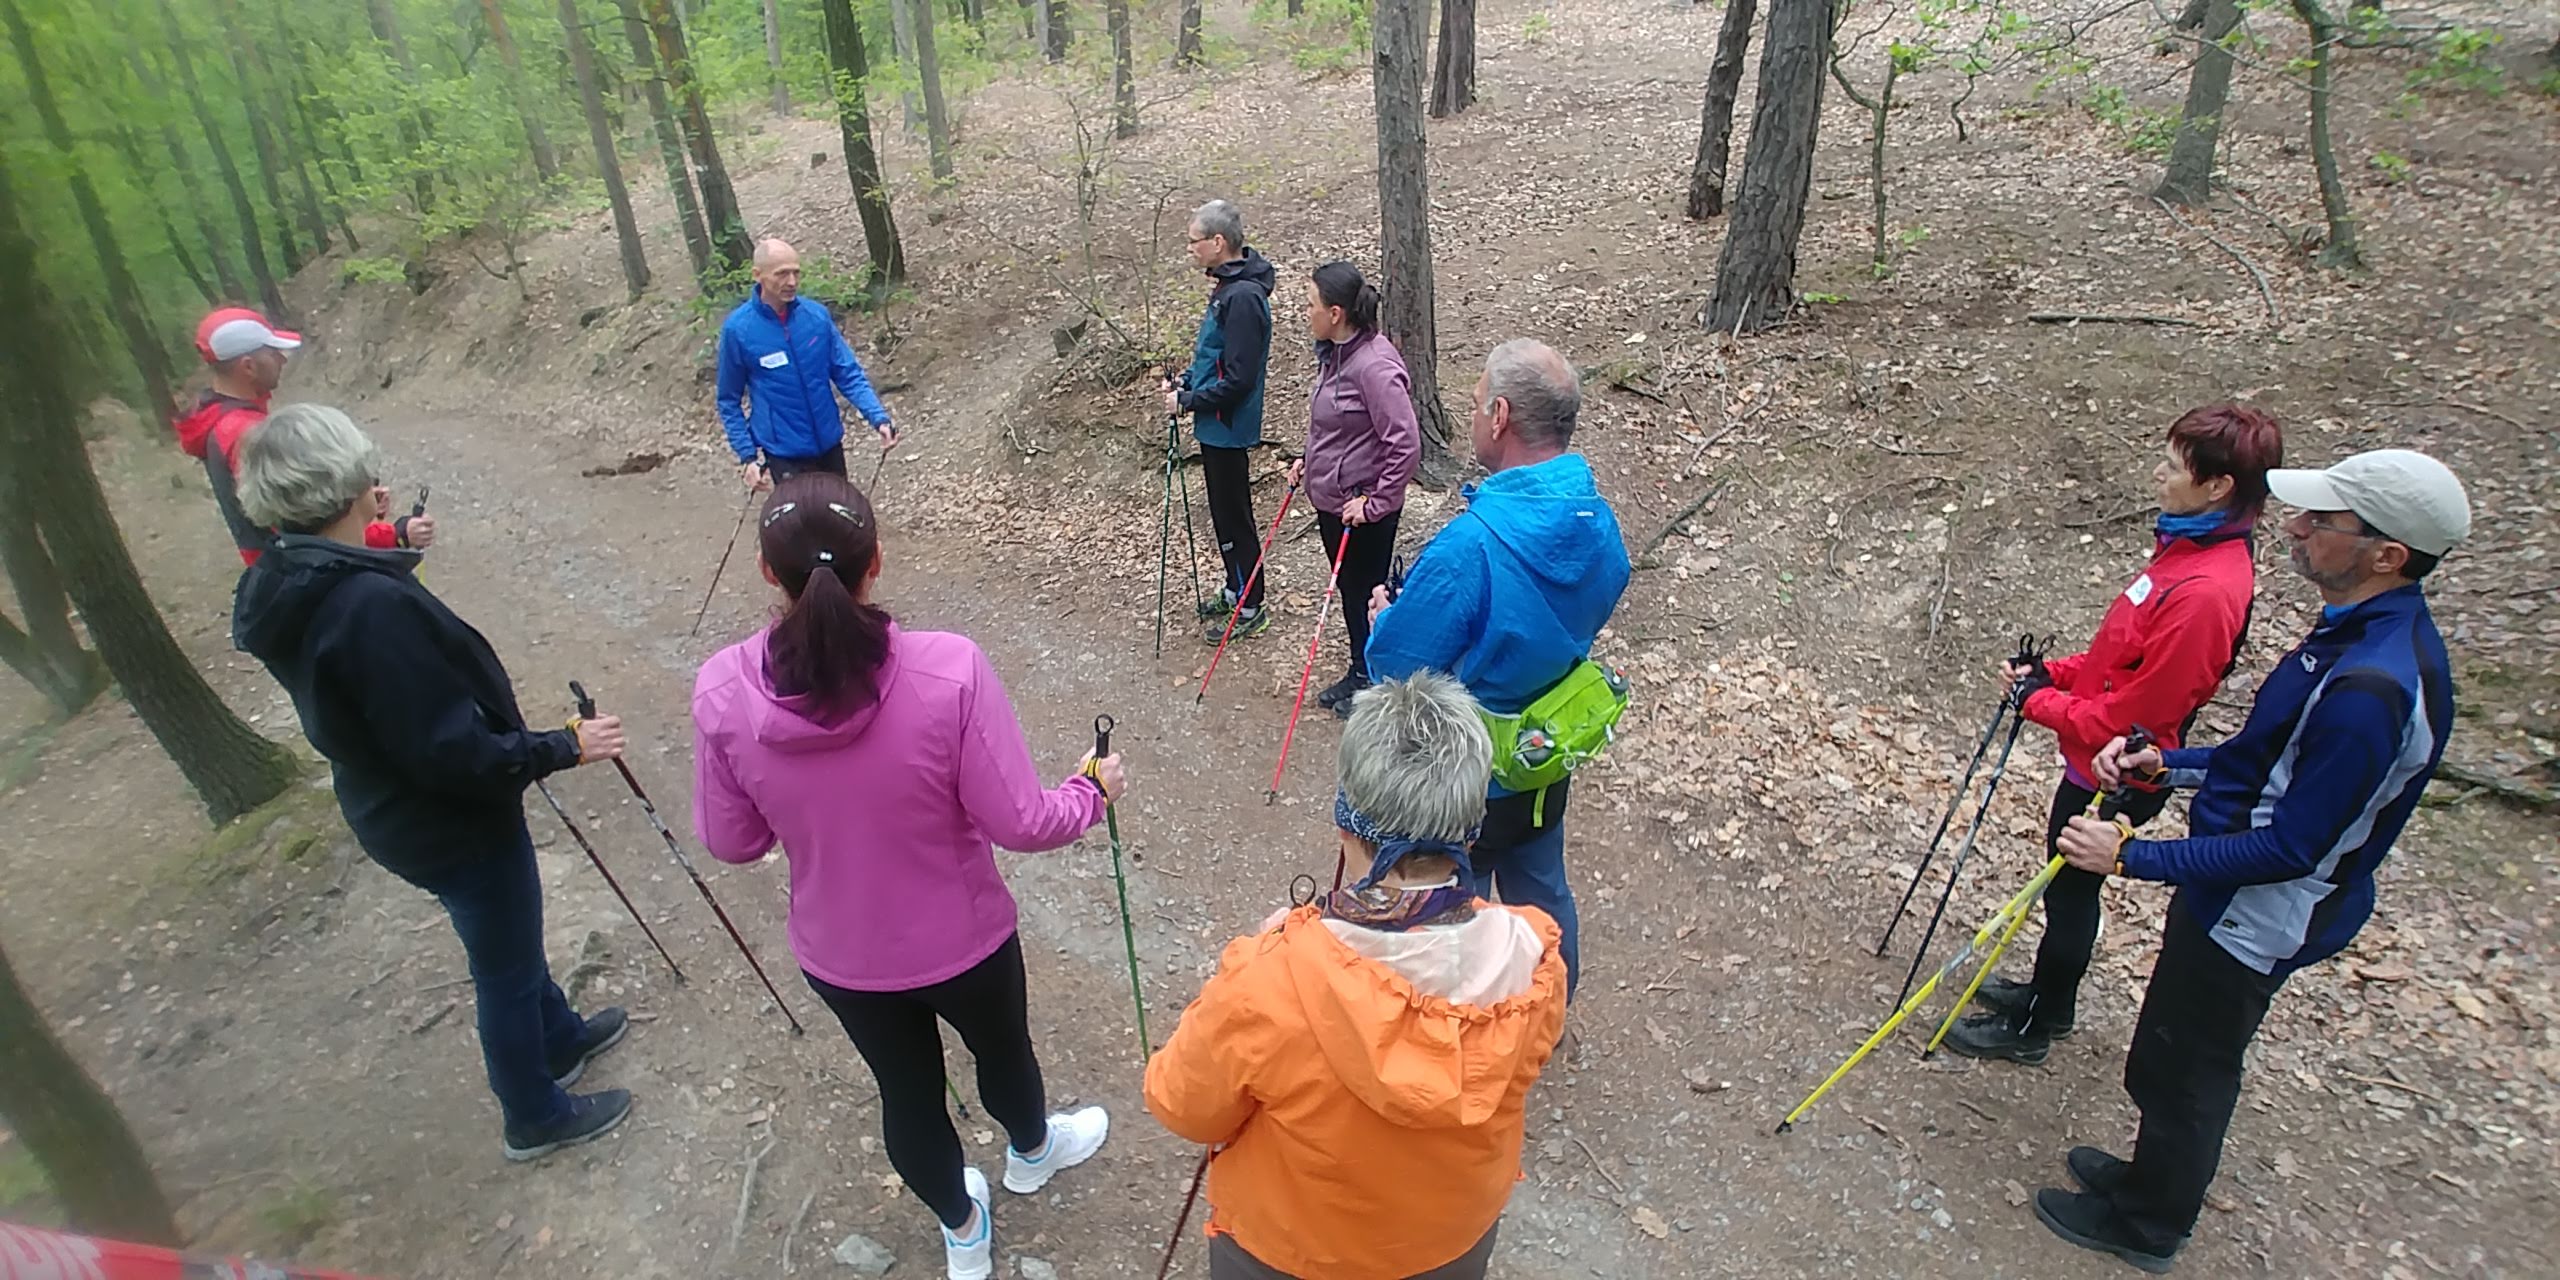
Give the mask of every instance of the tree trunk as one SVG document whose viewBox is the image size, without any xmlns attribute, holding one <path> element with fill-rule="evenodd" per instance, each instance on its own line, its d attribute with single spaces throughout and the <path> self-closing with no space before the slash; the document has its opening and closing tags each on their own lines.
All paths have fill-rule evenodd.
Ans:
<svg viewBox="0 0 2560 1280">
<path fill-rule="evenodd" d="M 1871 265 L 1880 277 L 1890 269 L 1891 257 L 1887 234 L 1886 142 L 1894 89 L 1903 66 L 1901 58 L 1888 49 L 1885 77 L 1879 94 L 1871 99 L 1860 93 L 1842 70 L 1836 57 L 1830 65 L 1830 74 L 1848 98 L 1871 114 L 1871 133 L 1869 141 L 1869 173 L 1871 193 Z"/>
<path fill-rule="evenodd" d="M 186 245 L 158 192 L 154 177 L 157 171 L 144 157 L 142 145 L 131 126 L 121 120 L 105 131 L 127 168 L 138 195 L 149 205 L 160 226 L 167 246 L 208 307 L 222 306 L 222 296 L 213 280 L 206 275 Z M 101 71 L 93 67 L 92 73 L 101 77 L 93 83 L 108 84 Z"/>
<path fill-rule="evenodd" d="M 51 1185 L 73 1231 L 97 1237 L 174 1248 L 184 1242 L 175 1217 L 139 1143 L 111 1099 L 51 1031 L 4 954 L 0 952 L 0 1117 L 13 1129 Z"/>
<path fill-rule="evenodd" d="M 907 0 L 907 8 L 911 16 L 917 63 L 923 97 L 930 173 L 939 182 L 949 182 L 953 177 L 952 142 L 935 41 L 934 0 Z"/>
<path fill-rule="evenodd" d="M 725 278 L 751 262 L 752 247 L 733 188 L 722 162 L 698 80 L 692 69 L 685 37 L 678 25 L 669 0 L 644 0 L 661 62 L 666 71 L 693 162 L 712 251 L 711 270 Z"/>
<path fill-rule="evenodd" d="M 1437 384 L 1436 306 L 1429 212 L 1429 184 L 1424 109 L 1431 0 L 1379 0 L 1373 19 L 1373 91 L 1376 116 L 1384 305 L 1381 328 L 1405 357 L 1411 394 L 1423 434 L 1423 470 L 1436 476 L 1445 471 L 1449 437 L 1448 417 Z"/>
<path fill-rule="evenodd" d="M 2173 24 L 2173 31 L 2194 31 L 2206 23 L 2216 0 L 2188 0 L 2180 14 Z"/>
<path fill-rule="evenodd" d="M 859 23 L 848 0 L 820 0 L 826 27 L 835 98 L 846 172 L 863 226 L 871 264 L 875 295 L 905 278 L 905 264 L 871 131 L 865 84 L 869 69 Z"/>
<path fill-rule="evenodd" d="M 1714 57 L 1706 84 L 1700 136 L 1686 203 L 1686 215 L 1693 220 L 1715 217 L 1723 212 L 1730 156 L 1730 134 L 1756 9 L 1756 0 L 1727 0 Z"/>
<path fill-rule="evenodd" d="M 1769 13 L 1744 176 L 1719 261 L 1716 284 L 1703 322 L 1715 331 L 1759 331 L 1783 321 L 1796 303 L 1793 277 L 1810 185 L 1824 85 L 1830 60 L 1832 36 L 1829 0 L 1773 0 Z"/>
<path fill-rule="evenodd" d="M 1138 122 L 1134 86 L 1134 61 L 1128 0 L 1105 0 L 1106 24 L 1113 51 L 1113 131 L 1115 137 L 1128 138 L 1137 134 Z"/>
<path fill-rule="evenodd" d="M 538 102 L 524 74 L 518 51 L 499 0 L 480 0 L 480 7 L 488 33 L 500 56 L 502 73 L 523 128 L 538 176 L 546 182 L 559 175 L 559 163 L 546 130 L 539 117 Z"/>
<path fill-rule="evenodd" d="M 1045 48 L 1046 43 L 1044 31 L 1047 14 L 1047 5 L 1040 0 L 1020 0 L 1026 40 L 1036 47 Z"/>
<path fill-rule="evenodd" d="M 650 284 L 650 275 L 638 226 L 621 170 L 612 128 L 603 105 L 593 51 L 575 0 L 558 0 L 558 15 L 592 145 L 612 211 L 629 298 L 638 299 Z"/>
<path fill-rule="evenodd" d="M 763 0 L 762 9 L 767 57 L 771 82 L 771 95 L 774 114 L 781 117 L 789 117 L 792 111 L 782 52 L 780 21 L 776 0 Z"/>
<path fill-rule="evenodd" d="M 2209 0 L 2181 121 L 2169 155 L 2165 176 L 2154 194 L 2173 204 L 2196 207 L 2209 201 L 2221 119 L 2234 69 L 2234 56 L 2222 42 L 2237 26 L 2240 16 L 2235 0 Z"/>
<path fill-rule="evenodd" d="M 43 479 L 22 489 L 38 530 L 91 637 L 137 713 L 195 788 L 216 823 L 226 822 L 273 799 L 293 783 L 300 770 L 294 756 L 244 725 L 207 684 L 170 634 L 143 587 L 85 453 L 73 396 L 61 380 L 60 313 L 35 277 L 35 254 L 4 167 L 0 165 L 0 313 L 19 322 L 19 338 L 0 347 L 0 380 L 8 383 L 13 412 L 0 416 L 0 451 L 28 475 Z M 0 12 L 16 31 L 24 32 L 14 0 L 0 0 Z"/>
<path fill-rule="evenodd" d="M 1202 0 L 1183 0 L 1179 19 L 1177 44 L 1173 65 L 1177 67 L 1198 67 L 1204 63 L 1201 32 L 1202 18 Z M 1121 4 L 1125 12 L 1125 0 Z"/>
<path fill-rule="evenodd" d="M 144 299 L 76 147 L 76 141 L 60 111 L 28 25 L 16 0 L 0 0 L 0 20 L 5 22 L 26 82 L 25 87 L 52 147 L 70 166 L 65 177 L 105 276 L 108 306 L 122 330 L 148 403 L 139 407 L 146 422 L 166 422 L 176 408 L 174 373 L 167 346 L 151 322 Z M 0 310 L 22 325 L 28 320 L 25 313 Z M 34 258 L 28 258 L 27 269 L 32 270 Z"/>
<path fill-rule="evenodd" d="M 236 0 L 220 0 L 217 10 L 246 123 L 286 275 L 298 273 L 305 260 L 293 233 L 291 211 L 284 196 L 281 178 L 283 165 L 268 123 L 269 111 L 261 86 L 263 78 L 256 74 L 250 38 L 238 20 Z"/>
<path fill-rule="evenodd" d="M 362 251 L 348 220 L 346 202 L 339 190 L 321 145 L 324 133 L 315 121 L 315 111 L 334 126 L 338 120 L 334 108 L 318 97 L 309 72 L 306 50 L 307 40 L 299 36 L 288 19 L 284 0 L 272 0 L 275 26 L 293 77 L 289 85 L 293 108 L 292 121 L 298 132 L 298 151 L 308 162 L 302 165 L 307 180 L 309 171 L 316 169 L 327 198 L 328 213 L 350 253 Z M 341 137 L 327 135 L 337 142 L 341 162 L 347 165 L 352 177 L 356 174 L 353 158 Z"/>
<path fill-rule="evenodd" d="M 174 123 L 164 114 L 159 125 L 163 146 L 168 153 L 171 168 L 178 176 L 186 204 L 193 213 L 214 275 L 227 302 L 246 302 L 250 296 L 229 256 L 222 250 L 220 233 L 213 223 L 210 203 L 185 145 Z M 123 50 L 146 96 L 156 102 L 168 102 L 165 84 L 133 45 L 129 45 Z"/>
<path fill-rule="evenodd" d="M 916 63 L 911 4 L 915 0 L 887 0 L 891 21 L 893 60 L 901 66 L 912 68 Z M 913 137 L 922 128 L 923 116 L 919 97 L 915 86 L 909 86 L 901 92 L 902 127 L 906 136 Z"/>
<path fill-rule="evenodd" d="M 1477 0 L 1441 0 L 1441 31 L 1434 74 L 1430 113 L 1436 119 L 1458 114 L 1476 101 Z"/>
<path fill-rule="evenodd" d="M 2350 271 L 2362 269 L 2357 220 L 2340 177 L 2331 135 L 2330 118 L 2333 52 L 2339 36 L 2336 21 L 2317 0 L 2291 0 L 2295 11 L 2309 29 L 2313 40 L 2309 71 L 2310 109 L 2310 145 L 2327 225 L 2327 240 L 2317 260 L 2322 267 Z"/>
<path fill-rule="evenodd" d="M 961 7 L 964 19 L 973 29 L 982 30 L 984 21 L 983 0 L 961 0 Z"/>
<path fill-rule="evenodd" d="M 415 86 L 419 79 L 415 62 L 407 45 L 392 0 L 365 0 L 368 22 L 375 36 L 389 48 L 409 85 Z M 432 119 L 421 109 L 403 124 L 401 140 L 405 151 L 413 157 L 419 153 L 424 139 L 435 136 Z M 416 207 L 423 214 L 434 205 L 433 179 L 426 171 L 413 174 L 413 195 Z"/>
<path fill-rule="evenodd" d="M 0 477 L 0 572 L 7 574 L 26 625 L 23 632 L 0 617 L 0 658 L 45 695 L 56 721 L 66 721 L 83 709 L 107 686 L 107 673 L 96 655 L 82 648 L 70 622 L 70 603 L 49 554 L 45 549 L 21 487 L 24 481 L 21 469 L 13 468 Z"/>
<path fill-rule="evenodd" d="M 170 0 L 159 0 L 159 8 L 180 85 L 190 102 L 215 163 L 216 170 L 229 195 L 241 237 L 244 256 L 257 287 L 264 310 L 271 319 L 283 321 L 289 314 L 266 253 L 252 200 L 227 143 L 227 133 L 205 99 L 187 51 L 189 39 L 179 25 Z"/>
<path fill-rule="evenodd" d="M 1072 33 L 1069 26 L 1066 0 L 1035 0 L 1044 6 L 1045 18 L 1043 32 L 1045 56 L 1050 63 L 1058 63 L 1064 60 L 1070 45 Z"/>
<path fill-rule="evenodd" d="M 668 99 L 667 91 L 647 27 L 634 0 L 616 0 L 624 21 L 626 35 L 632 49 L 634 76 L 639 82 L 652 119 L 665 174 L 697 282 L 708 280 L 711 269 L 712 247 L 687 167 L 682 133 Z"/>
</svg>

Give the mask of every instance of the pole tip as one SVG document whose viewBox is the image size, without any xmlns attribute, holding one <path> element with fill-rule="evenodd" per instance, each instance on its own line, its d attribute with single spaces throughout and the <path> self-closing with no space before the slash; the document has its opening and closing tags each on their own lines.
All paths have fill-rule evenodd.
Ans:
<svg viewBox="0 0 2560 1280">
<path fill-rule="evenodd" d="M 1277 791 L 1274 789 L 1266 792 L 1266 805 L 1271 805 L 1276 804 Z"/>
<path fill-rule="evenodd" d="M 800 1024 L 795 1021 L 790 1023 L 790 1033 L 796 1037 L 800 1037 L 805 1036 L 805 1028 Z"/>
<path fill-rule="evenodd" d="M 1925 1063 L 1931 1060 L 1937 1050 L 1933 1047 L 1924 1049 L 1920 1060 Z"/>
<path fill-rule="evenodd" d="M 679 970 L 673 971 L 673 978 L 675 985 L 682 987 L 688 985 L 688 978 Z"/>
<path fill-rule="evenodd" d="M 1773 1131 L 1772 1136 L 1783 1136 L 1791 1131 L 1793 1122 L 1788 1120 L 1779 1123 Z"/>
</svg>

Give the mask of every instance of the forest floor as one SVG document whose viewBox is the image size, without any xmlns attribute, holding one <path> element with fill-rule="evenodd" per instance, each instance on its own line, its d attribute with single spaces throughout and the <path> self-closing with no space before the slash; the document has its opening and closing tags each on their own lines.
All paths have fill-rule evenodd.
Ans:
<svg viewBox="0 0 2560 1280">
<path fill-rule="evenodd" d="M 2157 885 L 2116 886 L 2079 1033 L 2039 1069 L 1920 1059 L 1905 1035 L 1784 1137 L 1770 1128 L 1885 1012 L 1917 932 L 1870 952 L 1994 694 L 1991 666 L 2021 630 L 2081 638 L 2148 550 L 2147 477 L 2165 424 L 2187 405 L 2239 395 L 2280 415 L 2297 464 L 2390 443 L 2434 451 L 2470 484 L 2476 534 L 2428 585 L 2458 664 L 2457 762 L 2548 789 L 2560 723 L 2553 433 L 2539 422 L 2560 392 L 2550 98 L 2447 93 L 2399 102 L 2406 63 L 2366 54 L 2341 79 L 2339 125 L 2374 273 L 2319 273 L 2270 232 L 2319 221 L 2290 89 L 2244 78 L 2228 141 L 2238 203 L 2198 218 L 2268 271 L 2266 298 L 2229 255 L 2149 202 L 2156 164 L 2024 66 L 1985 81 L 1956 132 L 1952 73 L 1906 77 L 1888 160 L 1899 254 L 1887 279 L 1867 267 L 1866 117 L 1832 99 L 1798 284 L 1827 300 L 1778 333 L 1732 343 L 1696 331 L 1722 228 L 1677 216 L 1717 14 L 1706 7 L 1486 0 L 1481 105 L 1432 132 L 1443 384 L 1458 410 L 1492 341 L 1538 335 L 1592 370 L 1580 436 L 1637 552 L 1698 495 L 1717 495 L 1664 540 L 1601 645 L 1642 689 L 1619 744 L 1578 789 L 1570 826 L 1587 970 L 1567 1052 L 1540 1082 L 1496 1272 L 1504 1276 L 2115 1275 L 2047 1234 L 2023 1205 L 2073 1143 L 2128 1143 L 2119 1064 L 2167 900 Z M 547 814 L 536 812 L 556 970 L 641 1023 L 593 1078 L 640 1098 L 618 1136 L 529 1168 L 500 1162 L 459 952 L 436 907 L 356 854 L 318 783 L 241 827 L 210 833 L 175 771 L 120 702 L 50 729 L 18 689 L 0 690 L 0 937 L 60 1031 L 123 1104 L 200 1238 L 385 1277 L 763 1276 L 840 1271 L 827 1251 L 859 1231 L 929 1275 L 933 1231 L 881 1158 L 868 1075 L 798 982 L 783 993 L 812 1033 L 793 1040 L 608 773 L 557 779 L 695 982 L 678 989 Z M 907 625 L 965 631 L 993 654 L 1044 769 L 1063 773 L 1107 711 L 1130 763 L 1131 900 L 1159 1039 L 1228 940 L 1326 862 L 1333 722 L 1306 721 L 1276 806 L 1262 797 L 1322 583 L 1320 552 L 1294 513 L 1272 569 L 1282 625 L 1230 656 L 1204 706 L 1191 701 L 1208 650 L 1183 633 L 1152 655 L 1160 419 L 1125 353 L 1056 354 L 1051 334 L 1092 297 L 1144 342 L 1184 337 L 1201 293 L 1178 266 L 1181 211 L 1225 194 L 1281 269 L 1270 420 L 1292 444 L 1310 366 L 1296 315 L 1305 270 L 1333 255 L 1375 261 L 1367 78 L 1305 73 L 1250 34 L 1109 158 L 1088 243 L 1074 219 L 1071 94 L 1008 80 L 966 103 L 958 192 L 926 197 L 911 140 L 890 140 L 916 298 L 849 326 L 911 435 L 881 479 L 887 602 Z M 505 654 L 533 718 L 565 714 L 564 681 L 580 677 L 633 726 L 633 768 L 686 831 L 691 673 L 768 607 L 742 552 L 697 639 L 686 632 L 738 503 L 701 370 L 708 322 L 662 294 L 625 306 L 601 211 L 531 245 L 527 298 L 462 261 L 422 295 L 306 274 L 292 295 L 316 341 L 285 393 L 344 405 L 385 443 L 395 485 L 432 481 L 446 530 L 424 577 Z M 2560 1119 L 2560 824 L 2489 795 L 2441 785 L 2385 867 L 2378 916 L 2346 955 L 2294 978 L 2261 1033 L 2219 1181 L 2182 1275 L 2552 1275 Z M 1054 1100 L 1105 1103 L 1117 1121 L 1104 1155 L 1038 1199 L 998 1205 L 1003 1275 L 1036 1257 L 1070 1278 L 1147 1275 L 1172 1223 L 1194 1155 L 1144 1116 L 1106 846 L 1006 859 L 1029 945 L 1035 1029 Z M 95 451 L 154 597 L 217 686 L 271 734 L 298 741 L 287 701 L 226 639 L 233 561 L 192 464 L 130 430 Z M 830 122 L 764 123 L 736 152 L 756 227 L 849 263 L 861 254 Z M 1951 917 L 1975 921 L 2029 873 L 2057 763 L 2039 730 L 2019 750 Z M 2256 677 L 2307 628 L 2318 601 L 2267 537 L 2253 641 L 2202 733 L 2234 728 Z M 2183 82 L 2130 24 L 2086 36 L 2136 108 L 2174 107 Z M 789 976 L 778 867 L 712 874 L 768 968 Z M 20 1153 L 0 1143 L 0 1212 L 43 1215 Z M 2030 324 L 2028 311 L 2154 312 L 2188 326 Z M 1407 540 L 1418 546 L 1454 498 L 1417 492 Z M 635 175 L 644 226 L 668 226 L 659 184 Z M 983 1116 L 961 1126 L 982 1168 L 1001 1159 Z M 652 257 L 672 279 L 682 249 L 660 233 Z"/>
</svg>

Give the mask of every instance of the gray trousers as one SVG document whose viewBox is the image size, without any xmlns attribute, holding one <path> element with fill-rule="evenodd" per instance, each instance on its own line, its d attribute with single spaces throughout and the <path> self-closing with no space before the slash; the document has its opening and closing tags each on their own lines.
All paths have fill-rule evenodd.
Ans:
<svg viewBox="0 0 2560 1280">
<path fill-rule="evenodd" d="M 1301 1280 L 1258 1261 L 1226 1234 L 1211 1237 L 1209 1280 Z M 1485 1280 L 1500 1227 L 1498 1221 L 1471 1249 L 1455 1260 L 1410 1278 L 1414 1280 Z"/>
</svg>

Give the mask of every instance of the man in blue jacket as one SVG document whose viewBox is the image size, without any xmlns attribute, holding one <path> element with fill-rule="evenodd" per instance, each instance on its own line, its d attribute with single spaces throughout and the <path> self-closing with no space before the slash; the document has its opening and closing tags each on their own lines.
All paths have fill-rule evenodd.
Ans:
<svg viewBox="0 0 2560 1280">
<path fill-rule="evenodd" d="M 1221 601 L 1202 603 L 1207 639 L 1215 643 L 1226 633 L 1227 613 L 1243 598 L 1233 630 L 1237 639 L 1258 634 L 1269 626 L 1262 583 L 1253 572 L 1259 553 L 1260 532 L 1252 506 L 1249 451 L 1260 444 L 1271 323 L 1269 301 L 1276 275 L 1270 263 L 1246 244 L 1241 211 L 1225 200 L 1212 200 L 1198 210 L 1189 224 L 1189 254 L 1214 283 L 1189 368 L 1164 390 L 1167 413 L 1192 413 L 1211 519 L 1226 577 Z"/>
<path fill-rule="evenodd" d="M 1366 653 L 1372 680 L 1403 679 L 1424 668 L 1455 676 L 1492 715 L 1517 715 L 1585 658 L 1629 582 L 1632 568 L 1617 522 L 1584 457 L 1569 450 L 1582 394 L 1577 373 L 1555 350 L 1535 340 L 1517 339 L 1494 348 L 1473 391 L 1470 427 L 1474 456 L 1492 475 L 1461 492 L 1469 508 L 1442 528 L 1422 550 L 1391 608 L 1385 586 L 1371 594 L 1373 626 Z M 1506 903 L 1535 906 L 1547 912 L 1561 928 L 1569 991 L 1579 981 L 1578 918 L 1565 867 L 1564 821 L 1571 778 L 1547 788 L 1541 813 L 1536 797 L 1492 786 L 1483 829 L 1473 849 L 1473 864 Z"/>
<path fill-rule="evenodd" d="M 2245 1052 L 2280 985 L 2296 970 L 2338 953 L 2360 929 L 2374 906 L 2374 878 L 2439 763 L 2455 715 L 2447 655 L 2419 583 L 2470 529 L 2468 500 L 2458 479 L 2438 461 L 2410 450 L 2384 450 L 2355 455 L 2323 471 L 2273 469 L 2266 478 L 2274 496 L 2295 508 L 2284 524 L 2293 568 L 2320 588 L 2323 618 L 2262 683 L 2243 729 L 2217 746 L 2126 753 L 2119 737 L 2092 761 L 2100 782 L 2112 789 L 2126 772 L 2166 771 L 2170 785 L 2197 789 L 2185 840 L 2137 840 L 2118 824 L 2075 817 L 2056 843 L 2073 867 L 2177 885 L 2125 1068 L 2125 1085 L 2141 1117 L 2132 1161 L 2086 1146 L 2070 1150 L 2065 1165 L 2084 1191 L 2040 1190 L 2034 1211 L 2060 1237 L 2164 1274 L 2199 1218 L 2239 1093 Z"/>
<path fill-rule="evenodd" d="M 758 242 L 753 263 L 757 289 L 724 320 L 718 344 L 717 405 L 728 441 L 748 485 L 760 490 L 794 474 L 822 470 L 845 476 L 843 416 L 834 396 L 839 390 L 880 437 L 884 453 L 902 438 L 828 309 L 815 300 L 797 299 L 801 263 L 793 247 L 777 238 Z"/>
</svg>

